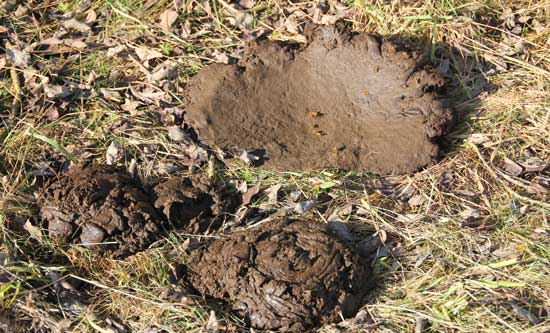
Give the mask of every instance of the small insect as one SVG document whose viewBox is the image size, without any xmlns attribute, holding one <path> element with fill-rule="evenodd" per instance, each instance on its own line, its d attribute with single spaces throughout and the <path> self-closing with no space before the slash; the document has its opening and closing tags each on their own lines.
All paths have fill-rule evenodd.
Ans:
<svg viewBox="0 0 550 333">
<path fill-rule="evenodd" d="M 308 112 L 309 117 L 313 118 L 317 118 L 322 116 L 323 115 L 319 112 L 309 111 L 311 112 Z"/>
</svg>

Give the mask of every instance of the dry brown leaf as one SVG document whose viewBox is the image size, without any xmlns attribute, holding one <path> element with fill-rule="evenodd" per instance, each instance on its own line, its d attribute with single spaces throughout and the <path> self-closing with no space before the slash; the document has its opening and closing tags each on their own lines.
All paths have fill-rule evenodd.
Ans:
<svg viewBox="0 0 550 333">
<path fill-rule="evenodd" d="M 520 161 L 517 163 L 523 167 L 525 173 L 530 172 L 539 172 L 543 171 L 547 168 L 550 167 L 550 163 L 546 162 L 541 159 L 537 157 L 530 157 L 530 158 Z"/>
<path fill-rule="evenodd" d="M 72 93 L 68 86 L 64 85 L 44 84 L 44 91 L 46 94 L 48 98 L 64 98 L 70 96 Z"/>
<path fill-rule="evenodd" d="M 27 220 L 24 225 L 23 228 L 29 233 L 30 237 L 42 243 L 43 239 L 42 233 L 40 229 L 36 226 L 33 225 L 30 221 L 31 220 Z"/>
<path fill-rule="evenodd" d="M 86 49 L 88 45 L 83 41 L 82 40 L 74 39 L 65 39 L 64 41 L 63 39 L 63 44 L 67 46 L 75 49 L 80 50 Z"/>
<path fill-rule="evenodd" d="M 97 19 L 97 15 L 96 12 L 92 9 L 91 9 L 87 11 L 86 19 L 85 17 L 84 22 L 85 23 L 88 25 L 92 25 Z"/>
<path fill-rule="evenodd" d="M 249 9 L 255 6 L 255 0 L 239 0 L 238 2 L 239 6 L 243 7 L 244 8 Z"/>
<path fill-rule="evenodd" d="M 550 178 L 548 177 L 540 176 L 536 176 L 530 181 L 528 192 L 532 193 L 533 194 L 545 194 L 549 192 L 550 190 Z"/>
<path fill-rule="evenodd" d="M 30 55 L 24 50 L 19 49 L 15 48 L 6 48 L 6 55 L 8 60 L 13 66 L 21 68 L 27 68 L 29 63 L 30 63 Z"/>
<path fill-rule="evenodd" d="M 110 89 L 102 88 L 100 88 L 100 92 L 107 101 L 123 102 L 122 101 L 122 97 L 121 95 L 118 91 Z"/>
<path fill-rule="evenodd" d="M 142 47 L 135 47 L 135 51 L 141 61 L 148 61 L 154 59 L 163 57 L 163 54 L 156 50 Z"/>
<path fill-rule="evenodd" d="M 139 101 L 127 99 L 125 99 L 125 103 L 121 105 L 121 109 L 129 113 L 130 113 L 130 115 L 134 116 L 138 114 L 137 109 L 140 105 L 142 105 Z"/>
<path fill-rule="evenodd" d="M 116 162 L 120 157 L 120 146 L 117 142 L 113 141 L 112 141 L 109 146 L 106 152 L 106 164 L 108 165 L 112 165 L 116 163 Z"/>
<path fill-rule="evenodd" d="M 63 22 L 63 26 L 67 29 L 70 30 L 74 30 L 85 33 L 91 31 L 91 29 L 87 24 L 80 22 L 73 18 Z"/>
<path fill-rule="evenodd" d="M 149 81 L 155 82 L 160 81 L 166 79 L 171 79 L 177 77 L 177 63 L 171 60 L 167 60 L 157 66 L 148 77 Z"/>
<path fill-rule="evenodd" d="M 188 135 L 179 127 L 171 127 L 168 131 L 168 136 L 172 141 L 177 142 L 190 142 L 190 139 Z"/>
<path fill-rule="evenodd" d="M 504 158 L 503 162 L 503 166 L 505 170 L 506 171 L 510 174 L 514 176 L 518 176 L 522 174 L 523 172 L 523 168 L 518 164 L 512 160 L 508 158 Z"/>
<path fill-rule="evenodd" d="M 252 187 L 246 190 L 246 191 L 242 196 L 242 205 L 245 206 L 249 204 L 253 198 L 254 196 L 258 194 L 260 190 L 261 184 L 262 183 L 258 182 Z"/>
<path fill-rule="evenodd" d="M 124 45 L 117 45 L 119 46 L 112 47 L 107 50 L 106 55 L 108 57 L 113 57 L 126 50 L 126 46 Z"/>
<path fill-rule="evenodd" d="M 160 14 L 159 19 L 160 20 L 159 24 L 162 30 L 169 31 L 171 27 L 176 21 L 178 17 L 178 15 L 176 11 L 172 9 L 169 9 Z"/>
</svg>

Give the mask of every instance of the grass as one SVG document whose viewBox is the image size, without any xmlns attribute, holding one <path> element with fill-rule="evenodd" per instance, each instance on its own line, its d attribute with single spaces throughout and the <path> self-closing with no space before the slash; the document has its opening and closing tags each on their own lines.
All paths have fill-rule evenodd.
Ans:
<svg viewBox="0 0 550 333">
<path fill-rule="evenodd" d="M 530 177 L 511 176 L 502 169 L 504 157 L 517 161 L 531 156 L 550 162 L 550 3 L 546 1 L 345 1 L 350 13 L 343 21 L 353 30 L 371 32 L 390 37 L 398 35 L 429 56 L 436 66 L 448 65 L 449 92 L 454 98 L 454 107 L 462 118 L 448 137 L 448 152 L 440 163 L 418 173 L 385 179 L 391 190 L 382 191 L 375 176 L 359 172 L 271 173 L 240 166 L 218 169 L 219 177 L 282 185 L 285 189 L 301 191 L 305 197 L 332 196 L 313 213 L 327 217 L 337 213 L 344 221 L 357 222 L 388 235 L 387 246 L 391 254 L 376 261 L 378 286 L 364 309 L 370 318 L 363 326 L 378 332 L 411 331 L 426 321 L 426 332 L 550 332 L 550 213 L 549 194 L 530 192 Z M 100 258 L 80 247 L 53 243 L 44 234 L 42 242 L 21 234 L 15 234 L 3 225 L 8 220 L 23 222 L 34 215 L 31 193 L 40 180 L 32 170 L 55 170 L 71 156 L 103 164 L 109 142 L 116 141 L 129 153 L 118 162 L 128 165 L 133 157 L 139 162 L 139 170 L 144 178 L 163 176 L 159 171 L 159 164 L 173 164 L 182 172 L 181 152 L 167 137 L 166 122 L 170 122 L 160 105 L 141 105 L 137 116 L 132 116 L 107 100 L 73 98 L 60 107 L 65 113 L 53 121 L 47 120 L 49 101 L 35 102 L 27 112 L 11 114 L 12 93 L 9 69 L 0 69 L 0 129 L 1 239 L 4 256 L 0 277 L 9 274 L 8 282 L 0 284 L 0 303 L 4 311 L 0 318 L 14 317 L 26 328 L 34 320 L 36 330 L 48 331 L 57 325 L 65 325 L 75 331 L 106 331 L 116 320 L 132 331 L 158 330 L 198 332 L 205 329 L 212 309 L 223 325 L 239 328 L 244 324 L 220 304 L 204 302 L 184 294 L 180 287 L 170 283 L 176 264 L 186 259 L 180 245 L 188 236 L 170 233 L 159 246 L 122 261 Z M 98 76 L 92 88 L 99 93 L 99 88 L 141 87 L 144 77 L 133 60 L 105 58 L 109 38 L 120 44 L 156 49 L 178 64 L 180 71 L 172 87 L 159 87 L 169 93 L 174 107 L 182 107 L 183 85 L 196 72 L 215 59 L 213 50 L 236 55 L 246 43 L 241 38 L 244 28 L 230 25 L 226 1 L 197 2 L 186 0 L 171 31 L 163 32 L 155 21 L 161 13 L 173 6 L 173 2 L 112 1 L 94 0 L 89 7 L 99 14 L 94 26 L 94 46 L 66 54 L 34 57 L 35 65 L 45 64 L 38 74 L 83 83 L 93 71 Z M 273 40 L 302 40 L 299 36 L 276 24 L 278 18 L 287 18 L 294 9 L 304 10 L 300 23 L 311 21 L 314 2 L 259 1 L 247 12 L 255 18 L 249 30 L 271 31 Z M 59 28 L 59 22 L 48 16 L 56 11 L 71 12 L 79 1 L 51 1 L 34 9 L 44 22 L 33 26 L 6 9 L 0 13 L 0 23 L 21 41 L 38 41 L 48 37 Z M 59 277 L 86 290 L 89 304 L 83 311 L 71 310 L 53 296 Z M 502 45 L 510 33 L 503 22 L 508 11 L 530 18 L 513 38 L 527 47 L 528 53 L 503 55 Z M 475 209 L 481 217 L 468 226 L 463 214 Z M 361 325 L 346 321 L 340 328 L 360 332 Z M 481 135 L 489 145 L 474 140 L 473 134 Z M 52 255 L 64 264 L 51 265 Z M 185 27 L 193 37 L 181 37 Z M 415 205 L 409 204 L 412 197 L 418 198 Z"/>
</svg>

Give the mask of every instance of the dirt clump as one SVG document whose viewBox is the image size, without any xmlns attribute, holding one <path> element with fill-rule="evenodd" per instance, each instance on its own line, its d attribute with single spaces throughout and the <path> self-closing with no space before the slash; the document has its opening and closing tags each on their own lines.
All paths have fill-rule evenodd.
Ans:
<svg viewBox="0 0 550 333">
<path fill-rule="evenodd" d="M 105 165 L 95 165 L 84 168 L 76 167 L 46 185 L 38 195 L 39 216 L 46 226 L 50 237 L 63 241 L 76 241 L 86 246 L 102 252 L 107 252 L 116 257 L 123 257 L 144 249 L 157 239 L 165 220 L 157 211 L 153 205 L 153 199 L 149 193 L 139 181 L 133 178 L 123 169 Z"/>
<path fill-rule="evenodd" d="M 222 224 L 226 215 L 234 211 L 239 203 L 237 193 L 230 185 L 219 185 L 212 181 L 201 175 L 184 178 L 172 178 L 157 185 L 154 190 L 156 196 L 155 207 L 161 210 L 167 218 L 171 225 L 180 230 L 184 230 L 192 234 L 203 233 L 217 230 Z"/>
<path fill-rule="evenodd" d="M 397 174 L 415 171 L 434 162 L 437 158 L 439 150 L 436 139 L 443 134 L 452 117 L 450 110 L 445 107 L 435 92 L 443 84 L 443 80 L 430 70 L 419 66 L 421 61 L 419 57 L 389 41 L 382 41 L 369 34 L 341 34 L 330 28 L 320 28 L 313 33 L 308 44 L 300 49 L 271 42 L 261 42 L 250 47 L 238 65 L 213 64 L 201 71 L 190 81 L 187 91 L 188 104 L 184 118 L 187 123 L 195 129 L 206 144 L 232 150 L 236 148 L 263 153 L 263 167 L 278 171 L 318 169 L 328 167 L 366 170 L 382 174 Z"/>
<path fill-rule="evenodd" d="M 241 313 L 248 324 L 255 329 L 298 332 L 310 329 L 325 323 L 336 322 L 340 320 L 340 313 L 345 317 L 353 316 L 362 304 L 362 300 L 369 287 L 371 273 L 369 257 L 357 255 L 328 229 L 324 222 L 313 220 L 291 220 L 282 218 L 244 231 L 236 232 L 224 238 L 212 241 L 205 249 L 197 250 L 187 263 L 186 281 L 202 295 L 228 301 L 232 309 Z M 370 253 L 375 253 L 376 247 L 372 246 Z"/>
</svg>

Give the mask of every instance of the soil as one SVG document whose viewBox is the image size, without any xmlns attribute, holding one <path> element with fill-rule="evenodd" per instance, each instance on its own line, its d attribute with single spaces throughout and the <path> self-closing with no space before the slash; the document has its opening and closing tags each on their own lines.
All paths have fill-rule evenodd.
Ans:
<svg viewBox="0 0 550 333">
<path fill-rule="evenodd" d="M 381 41 L 372 35 L 364 34 L 338 33 L 332 28 L 320 28 L 311 34 L 308 45 L 300 48 L 265 41 L 252 45 L 237 65 L 213 64 L 198 73 L 190 82 L 187 89 L 188 104 L 184 118 L 206 144 L 226 149 L 255 151 L 261 155 L 264 168 L 277 171 L 310 170 L 324 168 L 359 169 L 384 174 L 396 174 L 412 172 L 431 164 L 438 158 L 439 147 L 436 142 L 452 119 L 452 112 L 445 107 L 436 92 L 443 85 L 443 80 L 431 70 L 421 66 L 423 60 L 411 52 L 389 41 Z"/>
<path fill-rule="evenodd" d="M 248 324 L 255 329 L 299 332 L 313 328 L 325 323 L 338 322 L 341 314 L 345 317 L 353 316 L 362 304 L 362 300 L 369 288 L 371 275 L 370 262 L 377 246 L 373 244 L 369 250 L 363 249 L 363 253 L 369 253 L 371 257 L 356 254 L 338 238 L 327 229 L 327 225 L 322 222 L 314 220 L 294 220 L 280 219 L 212 241 L 206 248 L 196 251 L 187 263 L 186 282 L 202 295 L 228 301 L 233 309 L 241 313 Z"/>
<path fill-rule="evenodd" d="M 229 186 L 219 186 L 202 176 L 193 176 L 189 178 L 172 178 L 156 186 L 154 190 L 157 198 L 155 202 L 155 207 L 161 209 L 164 214 L 167 218 L 170 224 L 181 230 L 194 234 L 200 233 L 201 234 L 211 232 L 218 229 L 222 226 L 225 216 L 235 210 L 239 203 L 236 189 L 233 189 Z"/>
<path fill-rule="evenodd" d="M 75 240 L 85 246 L 104 252 L 109 252 L 115 257 L 123 257 L 144 249 L 159 237 L 158 235 L 165 220 L 157 211 L 153 205 L 153 200 L 148 192 L 140 182 L 129 175 L 125 170 L 111 166 L 103 165 L 96 165 L 85 168 L 74 168 L 62 175 L 45 187 L 38 195 L 38 204 L 40 208 L 40 217 L 47 227 L 50 237 L 63 241 Z"/>
</svg>

